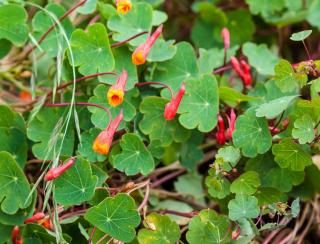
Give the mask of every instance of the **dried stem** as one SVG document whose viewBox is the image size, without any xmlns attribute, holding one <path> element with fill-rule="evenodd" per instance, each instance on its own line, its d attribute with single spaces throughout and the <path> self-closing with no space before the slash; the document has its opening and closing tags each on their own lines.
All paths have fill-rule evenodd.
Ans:
<svg viewBox="0 0 320 244">
<path fill-rule="evenodd" d="M 151 184 L 151 188 L 155 188 L 170 180 L 175 178 L 180 175 L 185 173 L 188 171 L 184 168 L 182 169 L 181 169 L 165 176 Z"/>
<path fill-rule="evenodd" d="M 149 184 L 147 184 L 146 189 L 145 195 L 143 200 L 142 202 L 138 208 L 139 213 L 146 205 L 147 205 L 149 197 L 150 189 Z"/>
</svg>

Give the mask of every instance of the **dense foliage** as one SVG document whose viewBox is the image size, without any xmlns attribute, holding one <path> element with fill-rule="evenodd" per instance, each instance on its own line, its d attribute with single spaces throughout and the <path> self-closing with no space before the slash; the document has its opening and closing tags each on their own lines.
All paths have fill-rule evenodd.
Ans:
<svg viewBox="0 0 320 244">
<path fill-rule="evenodd" d="M 206 1 L 170 0 L 84 0 L 80 1 L 2 0 L 0 6 L 0 243 L 139 243 L 143 244 L 182 243 L 198 244 L 231 243 L 249 243 L 254 240 L 263 243 L 284 243 L 306 239 L 313 243 L 319 242 L 319 229 L 320 153 L 320 63 L 319 56 L 320 0 L 210 0 Z"/>
</svg>

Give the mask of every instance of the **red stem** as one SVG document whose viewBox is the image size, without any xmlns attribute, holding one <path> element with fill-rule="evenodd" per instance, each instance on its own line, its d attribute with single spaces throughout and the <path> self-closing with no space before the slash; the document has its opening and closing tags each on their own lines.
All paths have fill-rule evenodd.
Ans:
<svg viewBox="0 0 320 244">
<path fill-rule="evenodd" d="M 139 33 L 123 41 L 111 44 L 111 48 L 115 48 L 116 47 L 121 46 L 134 39 L 140 36 L 149 33 L 146 31 Z"/>
<path fill-rule="evenodd" d="M 94 78 L 99 76 L 108 75 L 116 75 L 116 73 L 114 72 L 101 72 L 103 73 L 98 73 L 82 77 L 79 78 L 74 81 L 70 81 L 57 87 L 56 90 L 57 91 L 65 88 L 66 87 L 75 83 L 77 83 L 84 80 Z M 47 97 L 52 95 L 53 94 L 53 90 L 51 90 L 51 91 L 47 93 Z"/>
<path fill-rule="evenodd" d="M 82 0 L 84 1 L 81 1 L 75 5 L 66 12 L 58 19 L 59 23 L 60 23 L 73 12 L 79 7 L 83 5 L 88 1 L 86 0 Z M 37 42 L 40 45 L 48 35 L 58 24 L 58 22 L 54 22 L 45 33 L 41 36 Z M 33 46 L 26 52 L 26 56 L 28 56 L 36 47 L 37 46 Z"/>
<path fill-rule="evenodd" d="M 96 107 L 102 109 L 107 112 L 108 116 L 109 116 L 109 120 L 112 121 L 112 116 L 110 110 L 107 108 L 97 104 L 85 102 L 75 102 L 74 105 L 79 106 L 89 106 Z M 64 107 L 69 106 L 72 104 L 70 103 L 65 103 L 49 104 L 47 103 L 43 105 L 46 107 Z"/>
<path fill-rule="evenodd" d="M 171 95 L 171 99 L 172 97 L 173 99 L 174 95 L 172 88 L 168 85 L 161 82 L 139 82 L 141 83 L 136 83 L 135 85 L 136 87 L 140 87 L 146 85 L 160 85 L 166 88 L 170 91 Z"/>
<path fill-rule="evenodd" d="M 152 183 L 150 187 L 153 188 L 155 188 L 163 184 L 163 183 L 175 178 L 180 175 L 185 173 L 186 172 L 188 171 L 185 169 L 181 169 L 177 171 L 167 175 L 153 183 Z"/>
<path fill-rule="evenodd" d="M 213 74 L 217 74 L 225 72 L 227 70 L 233 69 L 232 68 L 232 66 L 230 65 L 226 66 L 224 66 L 213 71 Z"/>
</svg>

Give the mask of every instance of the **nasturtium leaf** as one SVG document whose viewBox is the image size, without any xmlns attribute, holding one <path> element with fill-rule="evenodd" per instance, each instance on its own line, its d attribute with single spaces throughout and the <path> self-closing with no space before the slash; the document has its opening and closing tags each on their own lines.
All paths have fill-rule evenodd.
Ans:
<svg viewBox="0 0 320 244">
<path fill-rule="evenodd" d="M 296 90 L 297 88 L 301 86 L 301 87 L 305 85 L 308 79 L 306 74 L 296 73 L 289 62 L 283 59 L 279 61 L 279 62 L 274 68 L 275 73 L 275 77 L 274 77 L 276 85 L 279 87 L 282 92 L 288 92 Z"/>
<path fill-rule="evenodd" d="M 165 104 L 170 101 L 160 97 L 150 96 L 145 98 L 144 98 L 140 106 L 140 110 L 142 114 L 144 114 L 143 118 L 139 125 L 139 127 L 144 134 L 149 135 L 151 140 L 156 140 L 156 139 L 160 140 L 162 145 L 166 146 L 170 145 L 173 141 L 178 142 L 182 142 L 188 139 L 190 135 L 190 131 L 183 128 L 178 122 L 177 118 L 169 121 L 165 120 L 164 115 L 164 110 Z"/>
<path fill-rule="evenodd" d="M 296 32 L 298 33 L 293 33 L 290 38 L 293 41 L 302 41 L 310 36 L 312 32 L 312 30 L 304 30 L 306 31 Z"/>
<path fill-rule="evenodd" d="M 261 0 L 257 1 L 253 0 L 245 0 L 246 2 L 249 6 L 250 7 L 250 11 L 254 14 L 260 14 L 264 17 L 268 17 L 268 16 L 273 14 L 281 10 L 285 7 L 285 0 Z"/>
<path fill-rule="evenodd" d="M 218 151 L 218 152 L 215 157 L 216 158 L 215 163 L 216 164 L 218 164 L 222 169 L 226 171 L 230 171 L 232 168 L 236 166 L 241 157 L 240 151 L 239 149 L 232 146 L 225 146 L 227 147 L 220 148 Z"/>
<path fill-rule="evenodd" d="M 213 197 L 214 198 L 222 199 L 229 195 L 230 193 L 230 183 L 222 174 L 218 173 L 216 173 L 214 169 L 210 169 L 209 172 L 209 176 L 206 177 L 205 182 L 205 183 L 208 188 L 209 195 Z"/>
<path fill-rule="evenodd" d="M 255 115 L 255 109 L 251 108 L 237 118 L 235 126 L 235 130 L 233 134 L 233 141 L 235 146 L 242 149 L 243 155 L 249 157 L 254 157 L 258 154 L 262 154 L 268 151 L 272 144 L 272 137 L 268 125 L 266 118 L 257 118 Z"/>
<path fill-rule="evenodd" d="M 204 244 L 214 244 L 229 243 L 231 235 L 228 232 L 230 223 L 227 217 L 223 215 L 219 215 L 213 210 L 207 209 L 209 210 L 202 210 L 199 215 L 192 218 L 189 224 L 189 230 L 186 235 L 188 243 L 193 244 L 201 243 Z"/>
<path fill-rule="evenodd" d="M 138 234 L 138 240 L 140 244 L 165 244 L 163 243 L 170 244 L 174 244 L 179 240 L 180 236 L 180 231 L 179 227 L 175 222 L 171 221 L 168 216 L 162 215 L 156 213 L 152 213 L 146 217 L 144 221 L 145 228 L 141 229 Z"/>
<path fill-rule="evenodd" d="M 320 7 L 320 0 L 314 0 L 310 5 L 310 7 L 308 9 L 307 19 L 310 24 L 316 27 L 320 28 L 320 17 L 319 13 Z"/>
<path fill-rule="evenodd" d="M 258 45 L 251 42 L 249 42 L 243 45 L 243 53 L 247 56 L 249 60 L 249 64 L 256 69 L 259 74 L 264 75 L 274 75 L 274 67 L 277 63 L 279 59 L 278 58 L 275 54 L 271 52 L 265 44 L 262 44 Z"/>
<path fill-rule="evenodd" d="M 163 156 L 165 152 L 164 148 L 162 147 L 161 142 L 160 140 L 154 140 L 150 142 L 147 148 L 150 152 L 154 158 L 161 159 Z"/>
<path fill-rule="evenodd" d="M 94 95 L 89 100 L 90 103 L 94 103 L 109 109 L 114 120 L 123 108 L 124 121 L 131 121 L 136 114 L 136 108 L 132 103 L 135 98 L 140 94 L 137 89 L 130 90 L 130 91 L 125 93 L 124 100 L 122 104 L 116 107 L 111 107 L 108 102 L 107 98 L 107 94 L 109 87 L 106 85 L 102 84 L 97 86 L 94 90 Z M 91 118 L 92 123 L 97 127 L 101 129 L 105 129 L 109 123 L 109 117 L 107 112 L 100 108 L 92 107 L 88 107 L 88 110 L 92 113 Z M 123 128 L 123 122 L 119 128 L 119 129 Z"/>
<path fill-rule="evenodd" d="M 96 23 L 89 26 L 86 32 L 82 29 L 78 29 L 73 32 L 71 36 L 71 44 L 72 52 L 74 60 L 74 65 L 79 67 L 79 72 L 83 75 L 88 75 L 100 72 L 107 72 L 114 69 L 115 61 L 110 47 L 108 35 L 106 28 L 101 23 Z M 70 65 L 73 65 L 70 51 L 68 52 Z"/>
<path fill-rule="evenodd" d="M 192 197 L 195 201 L 203 203 L 205 203 L 204 197 L 204 193 L 202 185 L 202 179 L 203 179 L 202 175 L 201 175 L 196 172 L 190 172 L 190 173 L 180 176 L 177 181 L 174 182 L 174 186 L 177 192 L 186 196 L 188 196 Z"/>
<path fill-rule="evenodd" d="M 13 226 L 4 225 L 0 223 L 0 243 L 6 243 L 6 242 L 11 236 L 12 229 L 15 227 Z"/>
<path fill-rule="evenodd" d="M 137 69 L 135 65 L 132 62 L 131 57 L 131 53 L 128 49 L 128 48 L 124 46 L 122 47 L 118 47 L 113 49 L 113 54 L 115 58 L 115 67 L 114 71 L 118 74 L 120 75 L 124 69 L 128 72 L 128 76 L 126 84 L 126 91 L 127 91 L 133 88 L 138 81 Z M 99 76 L 99 81 L 105 83 L 112 85 L 116 83 L 118 76 L 109 75 Z"/>
<path fill-rule="evenodd" d="M 303 171 L 305 167 L 312 164 L 312 160 L 310 155 L 303 150 L 299 144 L 297 144 L 289 138 L 285 138 L 287 139 L 283 139 L 280 143 L 274 145 L 273 144 L 272 151 L 275 156 L 275 160 L 279 165 L 282 168 L 288 168 L 294 171 Z"/>
<path fill-rule="evenodd" d="M 115 32 L 112 37 L 116 41 L 120 42 L 130 38 L 135 35 L 145 31 L 150 32 L 152 27 L 153 10 L 151 5 L 146 3 L 138 3 L 134 4 L 130 12 L 125 15 L 115 15 L 109 18 L 107 26 L 111 31 Z M 132 46 L 137 46 L 146 40 L 147 34 L 141 36 L 130 41 L 129 44 L 134 45 Z"/>
<path fill-rule="evenodd" d="M 155 43 L 150 52 L 147 58 L 147 61 L 152 62 L 161 62 L 172 59 L 175 55 L 177 51 L 177 47 L 174 45 L 175 41 L 173 40 L 166 41 L 162 39 L 158 39 Z"/>
<path fill-rule="evenodd" d="M 189 212 L 193 211 L 193 208 L 185 202 L 173 200 L 164 200 L 156 203 L 158 204 L 155 206 L 155 210 L 170 210 L 182 212 Z M 170 218 L 172 220 L 178 222 L 184 222 L 184 223 L 188 222 L 189 219 L 188 218 L 175 215 L 171 214 L 167 214 Z"/>
<path fill-rule="evenodd" d="M 294 123 L 294 127 L 292 130 L 292 134 L 293 138 L 298 139 L 300 144 L 310 143 L 314 140 L 315 136 L 314 127 L 314 123 L 311 117 L 307 114 L 297 119 L 296 119 Z"/>
<path fill-rule="evenodd" d="M 25 220 L 33 215 L 35 211 L 35 208 L 37 200 L 37 193 L 38 192 L 34 191 L 32 197 L 29 199 L 32 199 L 32 201 L 27 208 L 20 208 L 16 213 L 12 214 L 8 214 L 0 210 L 0 223 L 7 225 L 11 225 L 15 226 L 15 225 L 19 226 L 23 225 Z"/>
<path fill-rule="evenodd" d="M 191 36 L 191 40 L 192 40 L 196 47 L 208 49 L 214 47 L 214 32 L 213 34 L 214 29 L 214 25 L 200 18 L 196 18 L 192 28 Z M 212 40 L 213 41 L 208 41 L 208 40 Z"/>
<path fill-rule="evenodd" d="M 199 147 L 202 141 L 203 141 L 203 137 L 202 133 L 198 132 L 197 130 L 193 130 L 190 137 L 188 141 L 182 143 L 180 150 L 181 155 L 180 156 L 180 162 L 182 166 L 187 168 L 189 170 L 195 170 L 196 167 L 198 162 L 203 158 L 203 150 Z"/>
<path fill-rule="evenodd" d="M 102 231 L 109 235 L 117 240 L 125 242 L 129 242 L 133 240 L 135 236 L 135 229 L 140 223 L 140 216 L 136 208 L 134 200 L 128 195 L 123 193 L 119 193 L 114 197 L 107 198 L 99 204 L 89 209 L 85 215 L 85 219 Z"/>
<path fill-rule="evenodd" d="M 52 232 L 50 232 L 41 225 L 34 223 L 30 223 L 26 225 L 22 232 L 23 243 L 30 244 L 34 244 L 51 243 L 55 243 L 56 241 L 56 235 Z"/>
<path fill-rule="evenodd" d="M 0 39 L 0 59 L 1 59 L 7 55 L 10 51 L 12 46 L 10 42 L 8 40 L 4 39 Z"/>
<path fill-rule="evenodd" d="M 176 45 L 177 49 L 175 56 L 171 59 L 167 61 L 157 64 L 157 70 L 155 71 L 153 79 L 156 80 L 161 81 L 171 86 L 174 91 L 178 91 L 182 82 L 185 82 L 188 78 L 197 76 L 199 71 L 198 72 L 198 67 L 196 61 L 196 56 L 195 52 L 193 48 L 188 42 L 182 42 Z"/>
<path fill-rule="evenodd" d="M 258 205 L 258 201 L 256 197 L 242 194 L 237 194 L 235 198 L 236 199 L 231 200 L 228 205 L 229 213 L 229 218 L 232 220 L 238 220 L 244 218 L 254 218 L 258 216 L 260 212 L 259 206 Z"/>
<path fill-rule="evenodd" d="M 260 185 L 260 179 L 258 173 L 253 171 L 248 171 L 239 176 L 237 179 L 233 181 L 230 187 L 230 190 L 232 193 L 243 194 L 251 195 L 255 193 Z"/>
<path fill-rule="evenodd" d="M 213 48 L 208 50 L 200 48 L 199 51 L 199 57 L 197 62 L 199 67 L 200 74 L 210 73 L 211 74 L 213 70 L 222 66 L 223 66 L 224 60 L 224 49 Z M 240 48 L 239 47 L 238 45 L 232 47 L 227 50 L 227 57 L 226 62 L 229 62 L 231 57 L 236 55 L 236 51 Z"/>
<path fill-rule="evenodd" d="M 242 9 L 238 9 L 240 10 L 231 11 L 227 11 L 226 14 L 228 21 L 226 26 L 229 30 L 231 38 L 230 40 L 232 45 L 238 44 L 242 44 L 246 42 L 251 40 L 255 31 L 255 26 L 253 21 L 252 16 L 249 11 Z M 215 37 L 219 36 L 219 40 L 220 40 L 221 28 L 215 28 Z M 204 41 L 208 42 L 208 39 Z"/>
<path fill-rule="evenodd" d="M 198 128 L 199 131 L 204 132 L 209 132 L 216 126 L 217 122 L 217 116 L 219 112 L 219 100 L 218 87 L 216 78 L 212 75 L 205 75 L 199 79 L 192 78 L 186 81 L 186 93 L 182 100 L 180 107 L 178 111 L 180 114 L 179 121 L 185 128 L 190 129 Z"/>
<path fill-rule="evenodd" d="M 14 45 L 21 46 L 25 43 L 28 37 L 28 28 L 26 24 L 27 18 L 28 16 L 26 10 L 21 6 L 14 4 L 6 4 L 8 5 L 4 5 L 0 6 L 0 39 L 4 39 L 8 40 L 14 44 Z"/>
<path fill-rule="evenodd" d="M 88 14 L 93 13 L 96 9 L 98 1 L 96 0 L 88 0 L 84 5 L 77 9 L 77 13 L 78 12 L 82 14 Z"/>
<path fill-rule="evenodd" d="M 60 51 L 60 55 L 62 55 L 66 47 L 68 47 L 66 38 L 70 38 L 71 33 L 73 30 L 72 24 L 68 18 L 65 18 L 55 30 L 50 32 L 40 45 L 41 49 L 47 53 L 51 57 L 56 57 Z M 53 15 L 57 20 L 66 12 L 65 8 L 60 5 L 52 3 L 53 4 L 48 4 L 45 8 L 46 12 L 41 10 L 36 13 L 32 20 L 32 24 L 34 32 L 34 36 L 36 40 L 40 39 L 43 34 L 53 25 L 54 21 L 51 15 Z M 62 30 L 60 29 L 60 25 L 64 29 Z M 47 11 L 49 11 L 50 15 L 48 15 Z"/>
<path fill-rule="evenodd" d="M 152 25 L 153 26 L 158 26 L 167 21 L 168 17 L 168 16 L 165 12 L 157 10 L 153 10 Z"/>
<path fill-rule="evenodd" d="M 294 200 L 291 205 L 291 215 L 295 218 L 299 215 L 300 211 L 300 199 L 298 198 Z"/>
<path fill-rule="evenodd" d="M 5 151 L 9 152 L 12 156 L 14 158 L 15 158 L 20 167 L 23 168 L 25 164 L 27 159 L 27 155 L 28 147 L 26 137 L 24 133 L 23 133 L 18 129 L 14 128 L 10 128 L 0 127 L 0 151 Z"/>
<path fill-rule="evenodd" d="M 263 104 L 259 106 L 256 110 L 256 116 L 259 117 L 265 117 L 268 119 L 273 119 L 275 118 L 288 108 L 291 104 L 298 96 L 284 96 L 286 97 L 281 97 L 271 101 Z"/>
<path fill-rule="evenodd" d="M 78 149 L 78 153 L 83 157 L 91 162 L 103 161 L 107 158 L 105 157 L 107 156 L 99 154 L 93 151 L 93 143 L 94 141 L 101 131 L 100 130 L 96 128 L 93 128 L 88 131 L 82 133 L 81 136 L 81 145 L 79 142 Z"/>
<path fill-rule="evenodd" d="M 31 203 L 26 201 L 27 197 L 28 198 L 30 187 L 26 177 L 18 164 L 15 160 L 9 153 L 5 152 L 0 152 L 0 186 L 1 184 L 0 190 L 0 194 L 1 210 L 5 213 L 10 214 L 14 214 L 21 208 L 25 208 Z"/>
<path fill-rule="evenodd" d="M 261 98 L 246 95 L 232 88 L 223 86 L 221 87 L 219 87 L 219 98 L 228 105 L 232 107 L 236 107 L 239 103 L 243 102 L 247 102 L 259 100 Z"/>
<path fill-rule="evenodd" d="M 152 155 L 148 150 L 139 136 L 132 133 L 127 133 L 121 138 L 120 145 L 122 149 L 121 153 L 116 155 L 113 159 L 113 166 L 117 169 L 121 171 L 125 172 L 126 175 L 135 175 L 139 173 L 144 175 L 148 175 L 152 171 L 153 171 L 155 166 L 154 161 Z"/>
<path fill-rule="evenodd" d="M 269 187 L 262 187 L 258 189 L 254 195 L 258 200 L 259 206 L 267 205 L 270 204 L 281 201 L 284 195 L 282 194 L 281 193 L 278 189 Z"/>
<path fill-rule="evenodd" d="M 62 205 L 78 205 L 86 201 L 90 200 L 93 196 L 96 185 L 98 178 L 97 176 L 92 175 L 91 167 L 89 162 L 80 158 L 76 160 L 73 166 L 63 173 L 61 176 L 54 180 L 54 195 L 56 202 Z"/>
<path fill-rule="evenodd" d="M 71 156 L 73 151 L 74 141 L 74 133 L 72 123 L 70 123 L 67 130 L 65 136 L 64 133 L 65 132 L 64 121 L 66 119 L 63 115 L 66 110 L 62 109 L 50 108 L 43 108 L 30 123 L 27 132 L 28 138 L 36 143 L 32 146 L 32 150 L 35 156 L 40 159 L 49 159 L 53 157 L 54 153 L 56 153 L 61 149 L 61 155 L 67 156 Z"/>
<path fill-rule="evenodd" d="M 92 174 L 98 177 L 97 183 L 96 186 L 102 186 L 105 182 L 109 176 L 105 170 L 101 167 L 96 164 L 91 164 Z"/>
<path fill-rule="evenodd" d="M 21 115 L 15 112 L 14 112 L 8 107 L 4 105 L 0 105 L 0 115 L 1 113 L 0 120 L 0 127 L 14 127 L 19 129 L 23 132 L 25 132 L 25 123 Z"/>
</svg>

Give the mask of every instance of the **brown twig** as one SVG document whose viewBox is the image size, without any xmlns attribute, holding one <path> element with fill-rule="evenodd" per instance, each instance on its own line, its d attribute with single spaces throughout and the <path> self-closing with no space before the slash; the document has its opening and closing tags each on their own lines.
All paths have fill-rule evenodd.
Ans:
<svg viewBox="0 0 320 244">
<path fill-rule="evenodd" d="M 199 212 L 198 211 L 186 212 L 181 212 L 173 210 L 172 210 L 166 209 L 168 210 L 159 210 L 159 213 L 164 214 L 168 214 L 175 215 L 188 218 L 191 218 L 197 215 L 198 215 Z"/>
<path fill-rule="evenodd" d="M 178 176 L 187 172 L 187 169 L 183 168 L 184 169 L 181 169 L 165 176 L 163 177 L 151 184 L 151 188 L 155 188 L 172 179 L 176 178 Z"/>
</svg>

